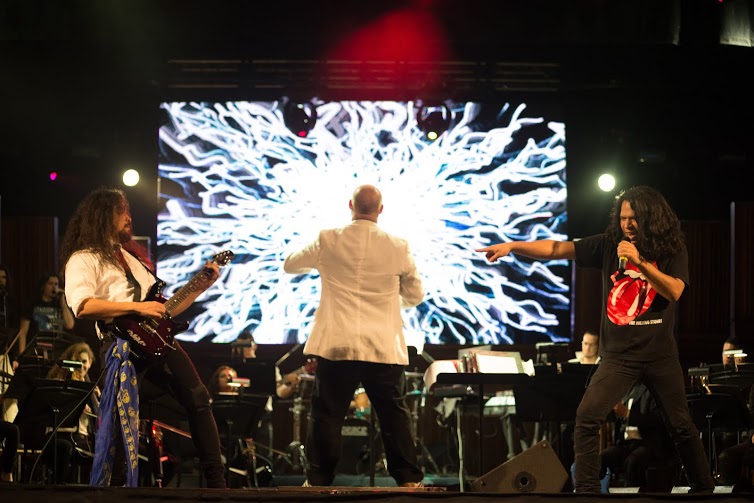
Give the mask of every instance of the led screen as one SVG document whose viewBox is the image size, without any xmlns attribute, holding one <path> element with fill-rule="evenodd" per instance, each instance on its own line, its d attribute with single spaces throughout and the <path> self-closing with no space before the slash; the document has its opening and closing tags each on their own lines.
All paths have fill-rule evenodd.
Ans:
<svg viewBox="0 0 754 503">
<path fill-rule="evenodd" d="M 163 293 L 168 297 L 200 270 L 204 260 L 225 249 L 235 253 L 233 260 L 221 268 L 221 279 L 182 315 L 191 325 L 178 339 L 230 343 L 242 333 L 251 333 L 258 343 L 293 343 L 306 341 L 319 302 L 319 275 L 287 275 L 281 267 L 286 256 L 314 239 L 320 229 L 345 225 L 350 221 L 349 200 L 354 188 L 367 182 L 382 190 L 384 209 L 378 224 L 385 230 L 408 240 L 426 289 L 425 302 L 403 313 L 408 344 L 528 344 L 540 341 L 567 341 L 570 337 L 570 268 L 567 261 L 533 261 L 512 255 L 491 266 L 475 248 L 506 240 L 567 239 L 565 125 L 554 107 L 518 102 L 481 103 L 445 101 L 428 109 L 409 101 L 312 101 L 310 120 L 293 124 L 287 97 L 277 101 L 162 102 L 159 135 L 160 204 L 157 233 L 157 275 L 168 284 Z M 434 141 L 427 136 L 430 127 L 440 128 Z"/>
</svg>

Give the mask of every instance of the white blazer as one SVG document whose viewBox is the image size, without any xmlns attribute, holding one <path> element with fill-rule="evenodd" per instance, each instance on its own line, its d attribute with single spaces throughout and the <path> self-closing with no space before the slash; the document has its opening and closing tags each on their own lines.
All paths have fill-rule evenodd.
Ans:
<svg viewBox="0 0 754 503">
<path fill-rule="evenodd" d="M 304 274 L 316 268 L 321 278 L 321 297 L 312 328 L 304 349 L 304 354 L 320 356 L 330 360 L 353 360 L 392 364 L 408 365 L 408 354 L 403 331 L 401 308 L 419 305 L 424 297 L 424 290 L 406 241 L 382 231 L 375 222 L 367 220 L 355 220 L 345 227 L 321 231 L 317 239 L 301 250 L 293 253 L 285 259 L 284 269 L 287 273 Z"/>
</svg>

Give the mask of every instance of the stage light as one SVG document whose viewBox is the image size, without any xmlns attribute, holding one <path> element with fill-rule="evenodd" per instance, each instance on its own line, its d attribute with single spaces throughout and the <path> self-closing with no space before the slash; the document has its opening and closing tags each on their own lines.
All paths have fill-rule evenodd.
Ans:
<svg viewBox="0 0 754 503">
<path fill-rule="evenodd" d="M 284 122 L 288 129 L 296 135 L 302 138 L 306 138 L 315 125 L 317 120 L 317 111 L 315 106 L 310 102 L 297 102 L 288 100 L 285 104 L 283 110 Z"/>
<path fill-rule="evenodd" d="M 138 184 L 140 177 L 138 171 L 133 169 L 127 169 L 123 174 L 122 179 L 124 184 L 129 187 L 132 187 Z"/>
<path fill-rule="evenodd" d="M 437 139 L 442 133 L 448 130 L 452 122 L 452 111 L 443 103 L 425 103 L 417 102 L 418 106 L 416 118 L 418 126 L 428 140 L 433 141 Z"/>
<path fill-rule="evenodd" d="M 598 179 L 598 185 L 601 190 L 605 192 L 609 192 L 613 190 L 616 185 L 616 181 L 613 175 L 607 174 L 601 174 Z"/>
<path fill-rule="evenodd" d="M 58 173 L 55 171 L 51 171 L 49 174 L 49 179 L 50 181 L 54 181 L 57 180 L 58 176 Z"/>
</svg>

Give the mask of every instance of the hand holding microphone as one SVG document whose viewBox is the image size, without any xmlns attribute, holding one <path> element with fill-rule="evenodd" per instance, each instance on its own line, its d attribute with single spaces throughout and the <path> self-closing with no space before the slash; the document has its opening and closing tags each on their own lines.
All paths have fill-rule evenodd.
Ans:
<svg viewBox="0 0 754 503">
<path fill-rule="evenodd" d="M 623 254 L 619 255 L 619 260 L 618 265 L 620 272 L 624 272 L 627 265 L 628 259 L 627 255 Z M 626 236 L 622 237 L 622 241 L 626 241 L 630 243 L 632 241 Z"/>
</svg>

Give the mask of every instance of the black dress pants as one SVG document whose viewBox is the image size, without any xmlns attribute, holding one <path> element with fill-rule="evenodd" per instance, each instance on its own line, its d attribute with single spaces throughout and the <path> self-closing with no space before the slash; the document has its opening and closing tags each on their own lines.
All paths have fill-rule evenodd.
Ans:
<svg viewBox="0 0 754 503">
<path fill-rule="evenodd" d="M 350 403 L 359 384 L 363 386 L 380 423 L 380 429 L 389 473 L 399 485 L 408 482 L 420 482 L 424 475 L 417 463 L 416 447 L 411 431 L 410 412 L 405 402 L 404 366 L 358 361 L 333 361 L 318 357 L 312 399 L 312 408 L 305 448 L 308 465 L 306 472 L 308 484 L 315 486 L 326 486 L 332 484 L 341 453 L 342 443 L 342 428 Z"/>
</svg>

